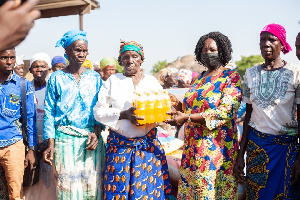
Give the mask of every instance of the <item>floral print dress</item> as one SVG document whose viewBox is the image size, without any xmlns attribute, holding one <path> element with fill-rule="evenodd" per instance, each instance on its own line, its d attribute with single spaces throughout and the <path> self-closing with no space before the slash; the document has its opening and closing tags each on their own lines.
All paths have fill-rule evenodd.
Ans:
<svg viewBox="0 0 300 200">
<path fill-rule="evenodd" d="M 198 199 L 237 199 L 237 181 L 234 175 L 233 170 L 237 155 L 238 146 L 237 133 L 237 129 L 235 121 L 237 111 L 240 105 L 242 94 L 239 74 L 233 70 L 227 69 L 213 76 L 203 77 L 203 73 L 194 79 L 189 90 L 186 94 L 183 101 L 183 111 L 188 114 L 200 113 L 205 119 L 205 124 L 189 123 L 185 123 L 185 141 L 181 165 L 177 199 L 183 199 L 187 200 Z"/>
</svg>

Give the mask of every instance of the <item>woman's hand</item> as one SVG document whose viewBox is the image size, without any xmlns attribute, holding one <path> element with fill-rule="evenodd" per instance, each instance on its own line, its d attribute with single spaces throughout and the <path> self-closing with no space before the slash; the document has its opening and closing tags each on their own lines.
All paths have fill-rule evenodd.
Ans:
<svg viewBox="0 0 300 200">
<path fill-rule="evenodd" d="M 170 93 L 168 93 L 169 96 L 171 101 L 171 105 L 174 107 L 176 107 L 180 101 L 178 100 L 176 96 Z"/>
<path fill-rule="evenodd" d="M 173 126 L 180 126 L 184 124 L 187 120 L 189 115 L 181 112 L 179 111 L 171 111 L 173 112 L 168 112 L 167 114 L 172 116 L 171 119 L 169 119 L 165 120 L 165 123 L 167 123 Z"/>
<path fill-rule="evenodd" d="M 291 167 L 290 178 L 292 179 L 292 183 L 293 185 L 298 184 L 300 184 L 300 160 L 299 159 L 295 160 L 295 161 Z"/>
<path fill-rule="evenodd" d="M 244 169 L 245 165 L 243 155 L 239 154 L 241 153 L 239 151 L 235 166 L 234 167 L 234 171 L 236 178 L 240 181 L 246 181 L 246 178 L 244 173 Z"/>
<path fill-rule="evenodd" d="M 55 148 L 54 147 L 54 140 L 53 138 L 49 138 L 48 141 L 48 147 L 43 153 L 43 158 L 44 162 L 50 165 L 52 165 L 52 163 L 54 155 Z"/>
<path fill-rule="evenodd" d="M 127 110 L 121 112 L 120 115 L 119 119 L 121 120 L 122 119 L 128 119 L 131 123 L 137 125 L 135 126 L 140 126 L 140 124 L 136 121 L 139 120 L 144 120 L 144 118 L 140 117 L 139 118 L 136 114 L 135 116 L 134 110 L 136 110 L 136 108 L 134 107 L 132 107 Z"/>
<path fill-rule="evenodd" d="M 178 100 L 176 96 L 170 93 L 168 93 L 169 96 L 171 101 L 171 105 L 174 109 L 175 107 L 175 110 L 180 111 L 182 111 L 182 103 Z"/>
<path fill-rule="evenodd" d="M 88 137 L 86 144 L 87 145 L 88 145 L 86 148 L 86 150 L 91 150 L 91 151 L 96 149 L 98 144 L 98 139 L 97 135 L 93 132 L 94 133 L 89 134 Z"/>
</svg>

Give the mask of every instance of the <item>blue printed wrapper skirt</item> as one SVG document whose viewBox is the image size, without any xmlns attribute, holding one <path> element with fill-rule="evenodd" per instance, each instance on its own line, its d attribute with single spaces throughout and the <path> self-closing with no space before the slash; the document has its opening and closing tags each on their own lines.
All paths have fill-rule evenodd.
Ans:
<svg viewBox="0 0 300 200">
<path fill-rule="evenodd" d="M 110 200 L 115 199 L 124 199 L 131 200 L 140 199 L 157 200 L 168 199 L 171 194 L 171 185 L 169 175 L 168 168 L 164 151 L 156 135 L 156 127 L 149 132 L 149 133 L 142 137 L 132 138 L 127 138 L 112 130 L 108 131 L 110 132 L 107 141 L 107 145 L 104 180 L 104 199 Z"/>
<path fill-rule="evenodd" d="M 287 200 L 294 199 L 300 199 L 300 187 L 292 185 L 292 181 L 290 177 L 291 167 L 297 157 L 299 150 L 297 135 L 273 135 L 260 132 L 254 129 L 251 129 L 248 136 L 247 159 L 247 182 L 246 187 L 247 199 L 251 200 L 258 199 L 270 200 L 277 199 L 283 199 Z"/>
</svg>

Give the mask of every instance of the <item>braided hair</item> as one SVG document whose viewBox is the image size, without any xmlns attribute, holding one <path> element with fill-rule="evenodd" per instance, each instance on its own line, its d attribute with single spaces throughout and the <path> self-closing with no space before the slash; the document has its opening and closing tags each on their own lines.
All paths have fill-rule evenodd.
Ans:
<svg viewBox="0 0 300 200">
<path fill-rule="evenodd" d="M 216 43 L 218 49 L 218 53 L 220 60 L 220 62 L 224 65 L 222 66 L 226 66 L 231 59 L 233 57 L 231 56 L 232 50 L 232 46 L 230 41 L 227 36 L 226 36 L 219 32 L 211 32 L 207 34 L 200 37 L 200 39 L 199 39 L 194 52 L 196 57 L 197 62 L 201 62 L 201 57 L 202 49 L 206 40 L 209 38 L 213 39 Z M 203 64 L 204 66 L 204 63 L 200 63 Z"/>
</svg>

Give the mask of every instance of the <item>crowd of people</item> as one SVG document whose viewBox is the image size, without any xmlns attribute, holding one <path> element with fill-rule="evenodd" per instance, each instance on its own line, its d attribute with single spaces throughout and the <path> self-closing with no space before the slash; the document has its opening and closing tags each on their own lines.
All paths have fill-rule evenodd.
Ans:
<svg viewBox="0 0 300 200">
<path fill-rule="evenodd" d="M 5 190 L 1 187 L 0 194 L 2 199 L 87 199 L 237 199 L 238 183 L 245 181 L 246 199 L 300 199 L 300 165 L 298 124 L 300 119 L 300 66 L 284 60 L 280 57 L 281 52 L 285 54 L 293 50 L 286 40 L 286 33 L 284 27 L 278 24 L 268 24 L 261 31 L 259 44 L 264 63 L 247 69 L 243 80 L 236 71 L 226 66 L 232 58 L 232 47 L 229 38 L 220 32 L 211 32 L 200 37 L 195 49 L 196 60 L 208 69 L 199 75 L 186 69 L 164 68 L 159 73 L 159 80 L 144 73 L 142 66 L 145 56 L 142 45 L 134 41 L 121 41 L 118 59 L 107 57 L 93 65 L 87 60 L 88 50 L 88 40 L 85 31 L 72 30 L 65 33 L 55 46 L 64 48 L 65 56 L 56 56 L 52 59 L 45 53 L 37 53 L 30 58 L 29 72 L 34 76 L 31 82 L 23 78 L 24 74 L 24 63 L 14 48 L 25 38 L 35 19 L 41 14 L 33 8 L 37 1 L 29 0 L 20 6 L 18 1 L 9 1 L 0 7 L 0 26 L 5 30 L 0 38 L 0 162 Z M 188 88 L 182 101 L 178 100 L 175 95 L 169 94 L 173 110 L 168 113 L 171 117 L 163 122 L 176 127 L 184 127 L 184 141 L 177 195 L 171 183 L 165 153 L 157 136 L 157 123 L 138 124 L 143 118 L 137 116 L 132 102 L 136 91 L 144 92 L 161 89 Z M 32 171 L 39 170 L 39 180 L 34 186 L 22 187 L 24 170 L 28 166 Z M 239 141 L 237 116 L 242 108 L 245 112 L 242 135 Z M 7 14 L 13 18 L 22 17 L 14 28 L 9 30 Z M 300 61 L 300 32 L 295 41 L 296 55 Z M 115 73 L 117 63 L 123 67 L 124 73 Z M 109 133 L 105 144 L 101 133 L 107 129 Z M 27 140 L 23 136 L 24 129 L 28 131 Z M 11 41 L 6 39 L 13 34 Z"/>
</svg>

